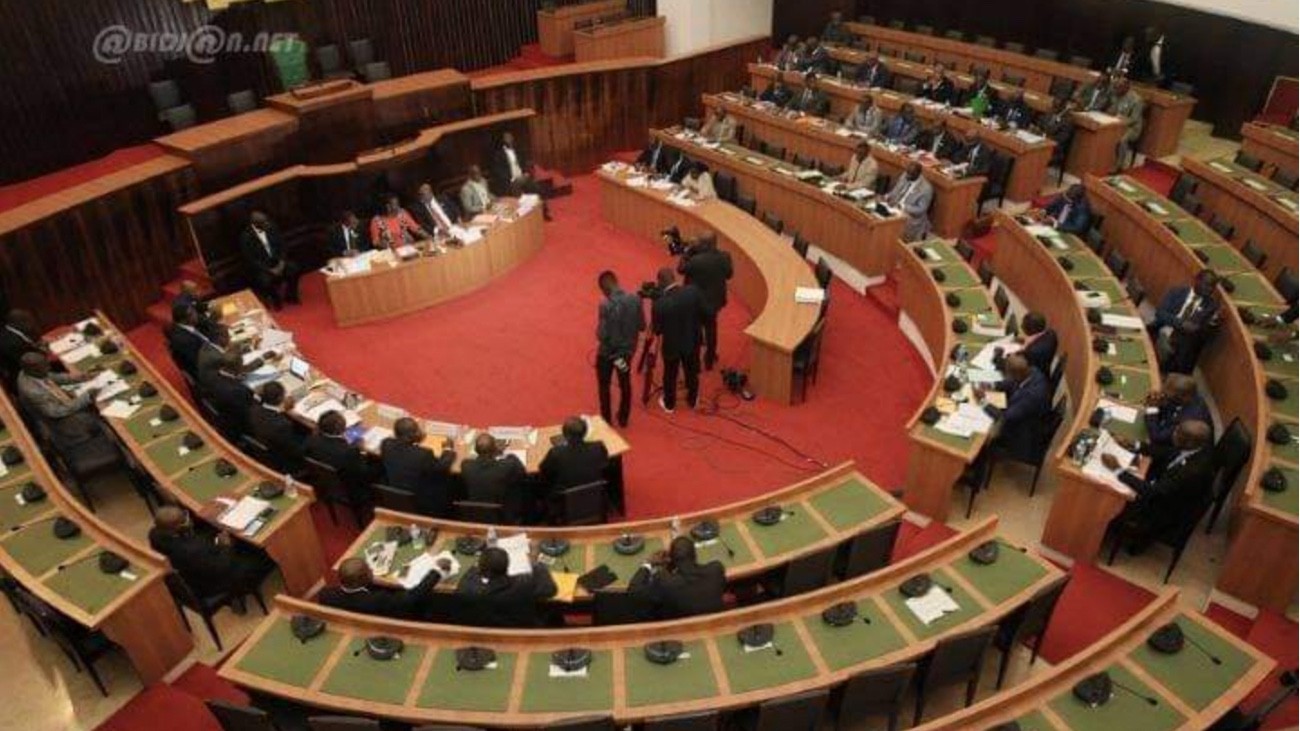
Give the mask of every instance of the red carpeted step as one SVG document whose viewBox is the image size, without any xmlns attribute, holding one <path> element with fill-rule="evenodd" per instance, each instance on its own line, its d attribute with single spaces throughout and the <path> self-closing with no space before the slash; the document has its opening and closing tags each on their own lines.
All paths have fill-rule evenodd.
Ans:
<svg viewBox="0 0 1300 731">
<path fill-rule="evenodd" d="M 902 521 L 891 558 L 891 563 L 896 563 L 941 543 L 954 535 L 957 531 L 938 521 L 933 521 L 922 529 L 909 521 Z"/>
<path fill-rule="evenodd" d="M 1168 195 L 1181 172 L 1180 170 L 1155 160 L 1147 160 L 1143 165 L 1126 170 L 1125 173 L 1136 179 L 1162 196 Z"/>
<path fill-rule="evenodd" d="M 1251 618 L 1240 615 L 1216 603 L 1211 602 L 1204 612 L 1206 617 L 1210 619 L 1239 638 L 1245 639 L 1250 631 L 1253 623 Z"/>
<path fill-rule="evenodd" d="M 1122 623 L 1155 597 L 1152 593 L 1122 578 L 1099 567 L 1077 563 L 1071 570 L 1071 580 L 1058 603 L 1044 639 L 1041 656 L 1050 663 L 1059 663 L 1099 640 Z"/>
<path fill-rule="evenodd" d="M 178 269 L 181 278 L 190 279 L 204 287 L 211 287 L 212 283 L 211 279 L 202 260 L 197 257 L 186 261 L 181 264 Z"/>
<path fill-rule="evenodd" d="M 353 521 L 351 512 L 345 508 L 336 508 L 338 523 L 333 522 L 325 505 L 317 501 L 311 508 L 312 518 L 322 545 L 322 551 L 327 565 L 331 566 L 341 558 L 352 543 L 361 534 Z"/>
<path fill-rule="evenodd" d="M 196 663 L 170 684 L 173 688 L 183 691 L 200 700 L 219 700 L 238 705 L 248 705 L 251 699 L 244 691 L 218 675 L 216 669 L 203 663 Z"/>
<path fill-rule="evenodd" d="M 169 300 L 164 299 L 156 302 L 150 305 L 146 308 L 146 313 L 150 322 L 160 328 L 166 328 L 171 322 L 171 306 Z"/>
<path fill-rule="evenodd" d="M 145 689 L 98 727 L 95 731 L 139 731 L 146 729 L 166 728 L 170 731 L 222 731 L 221 725 L 207 709 L 203 701 L 188 693 L 165 684 L 156 684 Z"/>
</svg>

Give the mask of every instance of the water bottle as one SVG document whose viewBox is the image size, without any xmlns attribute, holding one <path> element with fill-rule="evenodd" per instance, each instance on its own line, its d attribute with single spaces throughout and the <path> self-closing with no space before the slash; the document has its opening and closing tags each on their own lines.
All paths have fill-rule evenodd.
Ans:
<svg viewBox="0 0 1300 731">
<path fill-rule="evenodd" d="M 486 545 L 496 547 L 498 538 L 495 526 L 489 526 L 486 535 Z"/>
</svg>

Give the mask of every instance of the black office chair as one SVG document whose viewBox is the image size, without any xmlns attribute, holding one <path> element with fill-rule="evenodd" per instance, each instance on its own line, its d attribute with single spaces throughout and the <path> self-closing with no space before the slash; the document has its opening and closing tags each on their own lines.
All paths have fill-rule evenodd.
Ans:
<svg viewBox="0 0 1300 731">
<path fill-rule="evenodd" d="M 904 21 L 899 19 L 896 19 L 888 21 L 888 27 L 892 29 L 903 30 L 905 27 Z"/>
<path fill-rule="evenodd" d="M 897 519 L 860 534 L 845 542 L 840 550 L 842 558 L 841 567 L 836 573 L 843 581 L 870 573 L 888 565 L 890 560 L 901 524 Z"/>
<path fill-rule="evenodd" d="M 994 37 L 986 35 L 977 35 L 975 42 L 977 45 L 988 48 L 996 48 L 996 40 Z"/>
<path fill-rule="evenodd" d="M 376 60 L 372 40 L 367 38 L 353 40 L 348 42 L 348 47 L 349 55 L 353 68 L 360 72 L 369 64 Z"/>
<path fill-rule="evenodd" d="M 964 42 L 965 38 L 965 34 L 959 29 L 950 29 L 943 34 L 945 39 L 952 40 L 960 42 Z"/>
<path fill-rule="evenodd" d="M 1090 69 L 1093 64 L 1093 59 L 1089 57 L 1080 55 L 1072 55 L 1069 61 L 1070 65 L 1086 69 Z"/>
<path fill-rule="evenodd" d="M 162 120 L 166 123 L 171 131 L 174 132 L 193 127 L 197 121 L 197 116 L 195 108 L 190 104 L 187 103 L 165 110 L 161 114 Z"/>
<path fill-rule="evenodd" d="M 1282 298 L 1288 302 L 1294 302 L 1300 293 L 1300 283 L 1298 283 L 1296 275 L 1289 267 L 1283 267 L 1275 278 L 1273 283 L 1275 290 Z"/>
<path fill-rule="evenodd" d="M 1071 97 L 1074 93 L 1078 83 L 1069 78 L 1063 77 L 1057 77 L 1052 80 L 1049 86 L 1049 95 L 1058 99 Z"/>
<path fill-rule="evenodd" d="M 642 594 L 621 590 L 599 590 L 593 593 L 593 625 L 600 626 L 631 624 L 652 620 L 652 608 Z M 631 576 L 620 577 L 630 581 Z"/>
<path fill-rule="evenodd" d="M 1184 198 L 1180 205 L 1191 216 L 1199 218 L 1204 209 L 1204 205 L 1197 195 L 1189 193 Z"/>
<path fill-rule="evenodd" d="M 980 262 L 977 268 L 977 275 L 982 285 L 986 288 L 990 287 L 995 276 L 988 258 Z"/>
<path fill-rule="evenodd" d="M 1253 438 L 1239 418 L 1234 418 L 1220 437 L 1214 447 L 1214 457 L 1217 468 L 1214 484 L 1212 505 L 1206 527 L 1207 535 L 1212 531 L 1224 506 L 1229 498 L 1242 471 L 1249 461 L 1253 447 Z"/>
<path fill-rule="evenodd" d="M 818 259 L 817 263 L 814 267 L 814 275 L 818 286 L 824 290 L 829 289 L 833 279 L 833 271 L 824 257 Z"/>
<path fill-rule="evenodd" d="M 1257 269 L 1262 269 L 1264 264 L 1267 259 L 1267 255 L 1252 239 L 1248 239 L 1244 244 L 1241 250 L 1242 255 Z"/>
<path fill-rule="evenodd" d="M 1146 291 L 1142 284 L 1134 277 L 1129 277 L 1125 282 L 1125 290 L 1134 307 L 1139 307 L 1145 299 L 1146 295 Z"/>
<path fill-rule="evenodd" d="M 1104 262 L 1117 279 L 1122 279 L 1127 276 L 1130 268 L 1130 262 L 1116 248 L 1105 255 Z"/>
<path fill-rule="evenodd" d="M 838 547 L 832 547 L 794 559 L 762 582 L 765 593 L 776 598 L 790 597 L 823 588 L 831 581 Z"/>
<path fill-rule="evenodd" d="M 792 246 L 802 259 L 806 259 L 810 248 L 810 243 L 800 235 L 797 234 L 793 237 Z"/>
<path fill-rule="evenodd" d="M 649 719 L 642 724 L 641 731 L 717 731 L 720 723 L 720 713 L 716 711 L 707 711 L 698 713 L 683 714 Z"/>
<path fill-rule="evenodd" d="M 1239 166 L 1251 171 L 1257 173 L 1263 168 L 1263 162 L 1260 158 L 1243 151 L 1239 151 L 1234 158 L 1234 162 Z"/>
<path fill-rule="evenodd" d="M 308 726 L 313 731 L 380 731 L 381 726 L 378 720 L 365 718 L 341 716 L 314 716 L 307 719 Z"/>
<path fill-rule="evenodd" d="M 934 688 L 962 681 L 966 683 L 966 707 L 973 703 L 977 690 L 985 655 L 997 630 L 996 626 L 987 626 L 973 629 L 939 640 L 932 652 L 919 663 L 915 686 L 915 711 L 913 725 L 920 725 L 928 696 Z"/>
<path fill-rule="evenodd" d="M 1270 177 L 1274 182 L 1283 187 L 1295 191 L 1300 183 L 1300 177 L 1278 167 Z"/>
<path fill-rule="evenodd" d="M 810 383 L 815 383 L 819 372 L 820 356 L 825 327 L 826 319 L 823 313 L 816 322 L 808 336 L 797 346 L 793 355 L 793 374 L 798 383 L 800 395 L 800 401 L 806 401 L 807 390 Z M 828 299 L 823 301 L 823 308 L 830 301 Z"/>
<path fill-rule="evenodd" d="M 376 507 L 400 512 L 416 514 L 420 512 L 419 506 L 414 494 L 408 491 L 375 482 L 371 487 Z"/>
<path fill-rule="evenodd" d="M 783 232 L 784 228 L 784 223 L 782 219 L 774 213 L 770 211 L 765 211 L 761 214 L 760 219 L 765 226 L 779 234 Z"/>
<path fill-rule="evenodd" d="M 719 170 L 713 177 L 715 188 L 719 198 L 727 202 L 735 204 L 737 197 L 737 182 L 735 176 L 728 172 Z"/>
<path fill-rule="evenodd" d="M 600 525 L 608 521 L 607 483 L 603 480 L 572 487 L 559 492 L 553 497 L 553 517 L 556 525 L 569 526 Z"/>
<path fill-rule="evenodd" d="M 126 468 L 124 456 L 116 441 L 106 436 L 97 436 L 73 445 L 67 445 L 50 432 L 46 452 L 52 467 L 62 482 L 75 488 L 87 506 L 94 512 L 95 508 L 89 488 L 90 483 L 97 478 L 118 473 Z M 150 501 L 142 494 L 148 506 Z"/>
<path fill-rule="evenodd" d="M 905 51 L 903 54 L 904 60 L 914 63 L 926 63 L 925 53 L 921 52 L 917 52 Z"/>
<path fill-rule="evenodd" d="M 1105 240 L 1103 233 L 1099 229 L 1091 228 L 1085 234 L 1083 238 L 1085 245 L 1094 253 L 1099 256 L 1104 256 Z"/>
<path fill-rule="evenodd" d="M 1235 233 L 1235 226 L 1227 219 L 1217 214 L 1212 214 L 1208 225 L 1211 229 L 1226 241 L 1231 241 Z"/>
<path fill-rule="evenodd" d="M 371 507 L 362 490 L 354 489 L 332 466 L 310 458 L 304 458 L 306 477 L 309 484 L 313 486 L 316 498 L 325 505 L 333 523 L 337 524 L 336 506 L 344 506 L 350 511 L 358 528 L 363 528 L 368 522 Z"/>
<path fill-rule="evenodd" d="M 1162 582 L 1167 583 L 1175 570 L 1195 529 L 1214 502 L 1213 486 L 1207 486 L 1208 489 L 1198 493 L 1202 496 L 1199 503 L 1186 515 L 1189 519 L 1184 525 L 1165 533 L 1151 536 L 1154 542 L 1172 549 L 1172 555 Z M 1106 565 L 1113 565 L 1121 546 L 1138 537 L 1137 527 L 1122 514 L 1110 525 L 1111 546 Z"/>
<path fill-rule="evenodd" d="M 959 256 L 968 263 L 972 261 L 975 254 L 975 248 L 965 239 L 958 239 L 954 247 Z"/>
<path fill-rule="evenodd" d="M 219 699 L 208 699 L 204 701 L 209 711 L 217 720 L 223 731 L 280 731 L 269 713 L 260 709 L 249 706 L 238 706 Z"/>
<path fill-rule="evenodd" d="M 84 669 L 104 697 L 110 696 L 104 683 L 96 668 L 96 664 L 100 659 L 119 648 L 102 631 L 88 629 L 70 619 L 27 590 L 21 589 L 18 600 L 24 605 L 23 612 L 39 625 L 41 634 L 55 643 L 79 673 Z"/>
<path fill-rule="evenodd" d="M 255 588 L 245 594 L 230 592 L 219 592 L 205 595 L 197 593 L 178 573 L 172 572 L 165 576 L 165 583 L 187 629 L 192 631 L 188 618 L 183 609 L 187 608 L 200 615 L 218 650 L 223 650 L 223 645 L 213 620 L 217 612 L 224 608 L 229 607 L 250 596 L 255 600 L 264 615 L 268 612 L 259 590 Z"/>
<path fill-rule="evenodd" d="M 1179 175 L 1169 193 L 1169 199 L 1181 206 L 1181 205 L 1186 196 L 1196 192 L 1198 185 L 1197 178 L 1185 173 Z"/>
<path fill-rule="evenodd" d="M 881 715 L 887 716 L 887 731 L 897 731 L 904 697 L 914 678 L 917 666 L 911 662 L 867 671 L 852 676 L 838 693 L 838 702 L 834 703 L 835 729 L 861 728 L 867 719 Z"/>
<path fill-rule="evenodd" d="M 182 95 L 180 87 L 176 81 L 168 79 L 148 83 L 148 93 L 161 120 L 163 111 L 180 106 L 182 102 Z"/>
<path fill-rule="evenodd" d="M 754 216 L 756 212 L 756 202 L 754 198 L 738 194 L 736 195 L 735 205 L 749 215 Z"/>
<path fill-rule="evenodd" d="M 1030 665 L 1034 663 L 1039 655 L 1046 630 L 1056 606 L 1070 579 L 1070 575 L 1064 575 L 1041 589 L 1022 607 L 1000 621 L 992 644 L 1002 653 L 995 688 L 1000 690 L 1003 686 L 1011 655 L 1015 647 L 1032 638 Z"/>
<path fill-rule="evenodd" d="M 1034 432 L 1036 438 L 1033 454 L 1027 455 L 1015 456 L 1000 452 L 995 445 L 990 445 L 990 452 L 988 460 L 988 470 L 984 475 L 980 490 L 987 489 L 994 465 L 1001 461 L 1010 461 L 1033 467 L 1033 473 L 1029 493 L 1030 498 L 1034 496 L 1044 463 L 1052 441 L 1065 416 L 1065 399 L 1063 395 L 1045 416 L 1041 428 Z M 972 491 L 967 513 L 968 518 L 976 495 Z"/>
<path fill-rule="evenodd" d="M 257 98 L 255 93 L 251 88 L 227 94 L 227 106 L 231 114 L 239 114 L 255 110 L 257 107 Z"/>
<path fill-rule="evenodd" d="M 830 697 L 827 690 L 816 690 L 763 702 L 759 705 L 752 731 L 818 731 Z"/>
<path fill-rule="evenodd" d="M 999 206 L 1004 204 L 1009 179 L 1015 162 L 1011 157 L 996 152 L 991 154 L 991 160 L 988 176 L 979 196 L 976 209 L 981 209 L 988 201 L 996 199 Z"/>
<path fill-rule="evenodd" d="M 1010 304 L 1009 296 L 1005 287 L 999 287 L 994 294 L 994 303 L 1000 317 L 1005 318 L 1009 310 Z"/>
<path fill-rule="evenodd" d="M 343 67 L 342 59 L 339 46 L 331 44 L 319 46 L 315 49 L 315 56 L 322 78 L 327 80 L 353 77 L 352 73 Z"/>
<path fill-rule="evenodd" d="M 390 65 L 387 62 L 379 61 L 368 63 L 363 69 L 363 75 L 367 83 L 372 83 L 393 78 Z"/>
<path fill-rule="evenodd" d="M 503 504 L 469 501 L 454 501 L 453 506 L 453 513 L 457 521 L 494 525 L 499 525 L 505 522 Z"/>
</svg>

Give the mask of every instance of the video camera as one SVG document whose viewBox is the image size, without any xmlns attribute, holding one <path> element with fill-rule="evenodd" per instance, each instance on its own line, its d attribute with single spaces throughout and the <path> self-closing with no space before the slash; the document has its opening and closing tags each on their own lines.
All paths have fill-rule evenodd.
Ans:
<svg viewBox="0 0 1300 731">
<path fill-rule="evenodd" d="M 644 281 L 640 286 L 637 293 L 641 298 L 653 301 L 656 300 L 663 295 L 663 289 L 654 281 Z"/>
<path fill-rule="evenodd" d="M 660 235 L 667 245 L 669 254 L 675 257 L 687 254 L 691 251 L 692 247 L 688 246 L 682 237 L 680 231 L 675 225 L 661 231 Z"/>
<path fill-rule="evenodd" d="M 747 387 L 748 381 L 748 377 L 746 373 L 736 369 L 724 368 L 721 372 L 723 382 L 728 391 L 738 395 L 746 401 L 752 400 L 756 397 Z"/>
</svg>

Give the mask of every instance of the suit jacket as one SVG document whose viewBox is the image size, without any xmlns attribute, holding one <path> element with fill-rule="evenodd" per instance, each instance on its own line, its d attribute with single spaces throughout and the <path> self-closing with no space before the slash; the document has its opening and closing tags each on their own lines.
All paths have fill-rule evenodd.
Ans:
<svg viewBox="0 0 1300 731">
<path fill-rule="evenodd" d="M 428 619 L 434 588 L 441 579 L 440 573 L 434 569 L 420 583 L 410 590 L 373 585 L 356 592 L 347 592 L 337 586 L 327 586 L 318 593 L 317 601 L 323 605 L 361 614 L 397 619 L 410 619 L 417 620 Z"/>
<path fill-rule="evenodd" d="M 199 352 L 207 343 L 206 339 L 196 331 L 179 325 L 173 325 L 167 329 L 166 335 L 170 351 L 179 368 L 192 377 L 197 378 Z"/>
<path fill-rule="evenodd" d="M 780 107 L 785 107 L 789 104 L 793 94 L 789 87 L 783 86 L 778 89 L 776 85 L 772 84 L 760 94 L 759 100 L 762 101 L 770 102 Z"/>
<path fill-rule="evenodd" d="M 462 213 L 465 217 L 469 218 L 484 212 L 493 204 L 493 198 L 487 182 L 483 179 L 481 191 L 473 181 L 467 179 L 462 185 L 459 192 L 459 200 Z"/>
<path fill-rule="evenodd" d="M 824 116 L 829 112 L 830 102 L 825 92 L 817 88 L 805 88 L 797 91 L 786 105 L 786 108 L 815 116 Z"/>
<path fill-rule="evenodd" d="M 221 416 L 232 429 L 241 434 L 247 433 L 249 428 L 248 419 L 251 409 L 256 406 L 256 400 L 252 391 L 238 379 L 230 376 L 214 368 L 205 374 L 200 383 L 200 388 Z"/>
<path fill-rule="evenodd" d="M 1062 156 L 1067 144 L 1074 135 L 1074 125 L 1071 113 L 1067 112 L 1056 113 L 1047 112 L 1040 116 L 1037 122 L 1037 126 L 1042 133 L 1057 143 L 1057 149 Z"/>
<path fill-rule="evenodd" d="M 376 477 L 376 471 L 358 446 L 349 443 L 345 438 L 328 436 L 318 432 L 308 436 L 303 445 L 304 456 L 332 467 L 348 487 L 360 495 L 369 494 L 369 487 Z"/>
<path fill-rule="evenodd" d="M 219 368 L 226 351 L 212 342 L 204 342 L 199 349 L 197 354 L 194 375 L 195 379 L 200 383 L 209 375 Z"/>
<path fill-rule="evenodd" d="M 957 93 L 962 106 L 970 106 L 976 98 L 982 91 L 989 105 L 990 111 L 996 102 L 997 94 L 996 90 L 989 84 L 979 87 L 971 86 L 964 90 Z"/>
<path fill-rule="evenodd" d="M 204 596 L 231 591 L 243 591 L 248 589 L 246 582 L 254 578 L 259 562 L 253 556 L 241 553 L 236 545 L 222 546 L 214 542 L 215 533 L 200 527 L 172 534 L 155 527 L 150 530 L 148 537 L 150 547 L 167 558 L 172 567 L 197 594 Z"/>
<path fill-rule="evenodd" d="M 523 492 L 526 473 L 524 465 L 513 454 L 498 459 L 475 456 L 462 462 L 461 471 L 468 501 L 502 504 L 507 522 L 516 523 L 522 518 L 525 499 Z"/>
<path fill-rule="evenodd" d="M 1154 413 L 1148 413 L 1144 415 L 1149 444 L 1155 449 L 1152 454 L 1158 454 L 1159 450 L 1172 448 L 1172 435 L 1180 424 L 1187 421 L 1201 421 L 1209 425 L 1213 424 L 1209 409 L 1200 395 L 1196 394 L 1188 404 L 1166 403 L 1158 407 Z"/>
<path fill-rule="evenodd" d="M 74 396 L 62 390 L 62 385 L 72 383 L 73 379 L 65 374 L 52 373 L 45 379 L 34 378 L 24 373 L 19 373 L 16 382 L 18 398 L 29 411 L 40 417 L 51 430 L 56 440 L 66 446 L 72 446 L 102 435 L 103 431 L 89 392 Z"/>
<path fill-rule="evenodd" d="M 540 626 L 538 602 L 554 597 L 558 590 L 548 569 L 543 564 L 534 564 L 532 574 L 484 580 L 476 567 L 470 568 L 462 578 L 456 589 L 458 610 L 462 613 L 462 623 L 482 627 L 515 628 L 531 628 Z"/>
<path fill-rule="evenodd" d="M 842 21 L 838 23 L 831 21 L 824 27 L 821 37 L 822 41 L 827 43 L 846 44 L 850 43 L 852 39 L 852 35 Z"/>
<path fill-rule="evenodd" d="M 676 285 L 654 302 L 652 309 L 652 331 L 662 338 L 661 351 L 663 358 L 681 358 L 697 352 L 701 344 L 701 327 L 707 312 L 703 294 L 699 288 L 693 285 Z"/>
<path fill-rule="evenodd" d="M 490 158 L 488 176 L 492 190 L 497 195 L 504 195 L 509 194 L 511 187 L 511 171 L 505 145 L 498 145 L 493 151 Z M 531 170 L 531 165 L 521 148 L 513 147 L 518 165 L 523 174 L 528 175 Z"/>
<path fill-rule="evenodd" d="M 682 259 L 678 268 L 685 278 L 686 284 L 698 287 L 703 298 L 706 311 L 715 314 L 727 305 L 727 283 L 732 277 L 734 272 L 730 253 L 717 248 L 713 248 Z"/>
<path fill-rule="evenodd" d="M 1071 203 L 1063 194 L 1055 198 L 1044 208 L 1044 212 L 1057 222 L 1055 226 L 1058 231 L 1069 234 L 1082 235 L 1089 230 L 1092 220 L 1090 205 L 1087 200 L 1086 196 L 1077 202 Z M 1065 210 L 1068 204 L 1069 210 Z"/>
<path fill-rule="evenodd" d="M 381 444 L 381 457 L 386 477 L 386 484 L 412 493 L 422 513 L 436 517 L 451 517 L 452 492 L 450 471 L 456 455 L 449 450 L 436 457 L 430 449 L 394 438 L 387 438 Z"/>
<path fill-rule="evenodd" d="M 918 147 L 930 152 L 940 159 L 954 160 L 962 150 L 962 144 L 951 132 L 935 130 L 934 132 L 926 132 L 918 133 Z"/>
<path fill-rule="evenodd" d="M 1202 332 L 1210 325 L 1217 315 L 1219 305 L 1216 297 L 1202 298 L 1195 311 L 1179 317 L 1193 288 L 1184 285 L 1170 289 L 1162 299 L 1157 308 L 1153 327 L 1157 330 L 1166 326 L 1175 328 L 1184 323 Z"/>
<path fill-rule="evenodd" d="M 802 70 L 806 72 L 809 71 L 815 71 L 820 74 L 829 73 L 834 63 L 826 47 L 819 45 L 813 50 L 805 54 L 802 60 Z"/>
<path fill-rule="evenodd" d="M 278 227 L 271 225 L 266 230 L 267 246 L 264 246 L 260 238 L 253 230 L 252 226 L 246 226 L 240 234 L 240 250 L 243 259 L 253 272 L 267 274 L 284 261 L 285 257 L 284 245 Z"/>
<path fill-rule="evenodd" d="M 1190 527 L 1213 496 L 1212 483 L 1216 468 L 1213 450 L 1207 447 L 1194 452 L 1180 462 L 1178 452 L 1172 451 L 1152 463 L 1145 480 L 1129 472 L 1119 472 L 1119 479 L 1138 493 L 1138 498 L 1132 514 L 1141 530 L 1148 538 L 1173 537 Z"/>
<path fill-rule="evenodd" d="M 1136 141 L 1143 131 L 1144 121 L 1145 103 L 1140 95 L 1131 88 L 1126 94 L 1111 101 L 1108 110 L 1110 114 L 1123 118 L 1126 124 L 1126 129 L 1123 140 L 1130 142 Z"/>
<path fill-rule="evenodd" d="M 1051 365 L 1055 357 L 1058 347 L 1058 337 L 1053 329 L 1049 328 L 1041 333 L 1021 351 L 1023 356 L 1028 360 L 1029 364 L 1045 375 L 1050 373 Z"/>
<path fill-rule="evenodd" d="M 1102 87 L 1099 83 L 1092 83 L 1081 88 L 1078 93 L 1080 111 L 1103 111 L 1111 107 L 1112 94 L 1109 88 Z"/>
<path fill-rule="evenodd" d="M 614 359 L 621 357 L 631 359 L 635 352 L 640 334 L 645 328 L 643 309 L 639 297 L 618 289 L 609 297 L 604 298 L 599 305 L 597 330 L 598 356 Z"/>
<path fill-rule="evenodd" d="M 941 104 L 951 104 L 959 101 L 957 89 L 951 79 L 945 76 L 938 81 L 932 84 L 928 81 L 921 86 L 919 96 Z"/>
<path fill-rule="evenodd" d="M 905 175 L 900 175 L 893 188 L 886 197 L 887 202 L 901 208 L 907 217 L 903 235 L 904 241 L 917 241 L 928 235 L 930 228 L 928 212 L 933 199 L 933 187 L 922 174 L 914 181 L 909 181 Z"/>
<path fill-rule="evenodd" d="M 634 574 L 629 584 L 629 590 L 647 597 L 654 608 L 655 619 L 660 620 L 674 619 L 721 611 L 724 607 L 723 596 L 726 586 L 725 570 L 721 562 L 713 561 L 702 565 L 695 564 L 677 567 L 675 571 L 659 570 L 652 572 L 642 567 Z"/>
<path fill-rule="evenodd" d="M 887 120 L 883 129 L 883 136 L 889 141 L 905 145 L 910 145 L 915 143 L 920 132 L 920 128 L 916 120 L 908 121 L 900 113 Z"/>
<path fill-rule="evenodd" d="M 431 234 L 435 233 L 441 226 L 424 202 L 417 200 L 410 208 L 411 215 L 422 228 Z M 435 199 L 447 218 L 448 222 L 452 225 L 456 225 L 460 216 L 459 206 L 446 196 L 436 195 Z"/>
<path fill-rule="evenodd" d="M 1000 428 L 996 438 L 995 448 L 1000 452 L 1030 463 L 1036 460 L 1040 433 L 1044 419 L 1051 409 L 1051 398 L 1050 387 L 1045 374 L 1033 368 L 1029 376 L 1019 384 L 1006 384 L 1007 406 L 999 415 Z"/>
<path fill-rule="evenodd" d="M 39 353 L 46 356 L 46 352 L 41 344 L 39 336 L 30 336 L 25 333 L 16 332 L 7 326 L 0 326 L 0 363 L 10 377 L 16 377 L 21 368 L 21 357 L 28 353 Z"/>
<path fill-rule="evenodd" d="M 328 238 L 328 249 L 331 256 L 340 257 L 347 255 L 348 243 L 344 240 L 344 225 L 336 223 L 331 226 Z M 353 253 L 357 253 L 370 249 L 368 236 L 358 229 L 352 229 L 351 246 Z"/>
<path fill-rule="evenodd" d="M 552 447 L 547 453 L 540 466 L 540 472 L 550 488 L 556 492 L 604 479 L 610 458 L 605 445 L 601 442 L 596 442 L 565 443 Z"/>
<path fill-rule="evenodd" d="M 981 141 L 969 145 L 963 148 L 955 158 L 956 163 L 967 163 L 966 176 L 971 177 L 987 175 L 990 171 L 994 153 L 987 143 Z"/>
<path fill-rule="evenodd" d="M 892 74 L 883 62 L 874 65 L 864 64 L 858 67 L 855 77 L 855 82 L 870 87 L 889 88 Z"/>
<path fill-rule="evenodd" d="M 1028 105 L 1022 100 L 1020 101 L 1009 101 L 1004 104 L 1000 115 L 1004 123 L 1021 129 L 1028 128 L 1034 121 L 1034 114 Z"/>
<path fill-rule="evenodd" d="M 657 138 L 653 143 L 646 147 L 638 157 L 637 164 L 648 167 L 655 172 L 662 175 L 667 173 L 678 154 L 674 148 L 665 145 Z"/>
<path fill-rule="evenodd" d="M 301 468 L 304 451 L 303 439 L 293 421 L 285 414 L 268 408 L 259 403 L 249 408 L 247 420 L 249 435 L 261 442 L 268 450 L 277 463 L 287 471 L 296 471 Z"/>
</svg>

